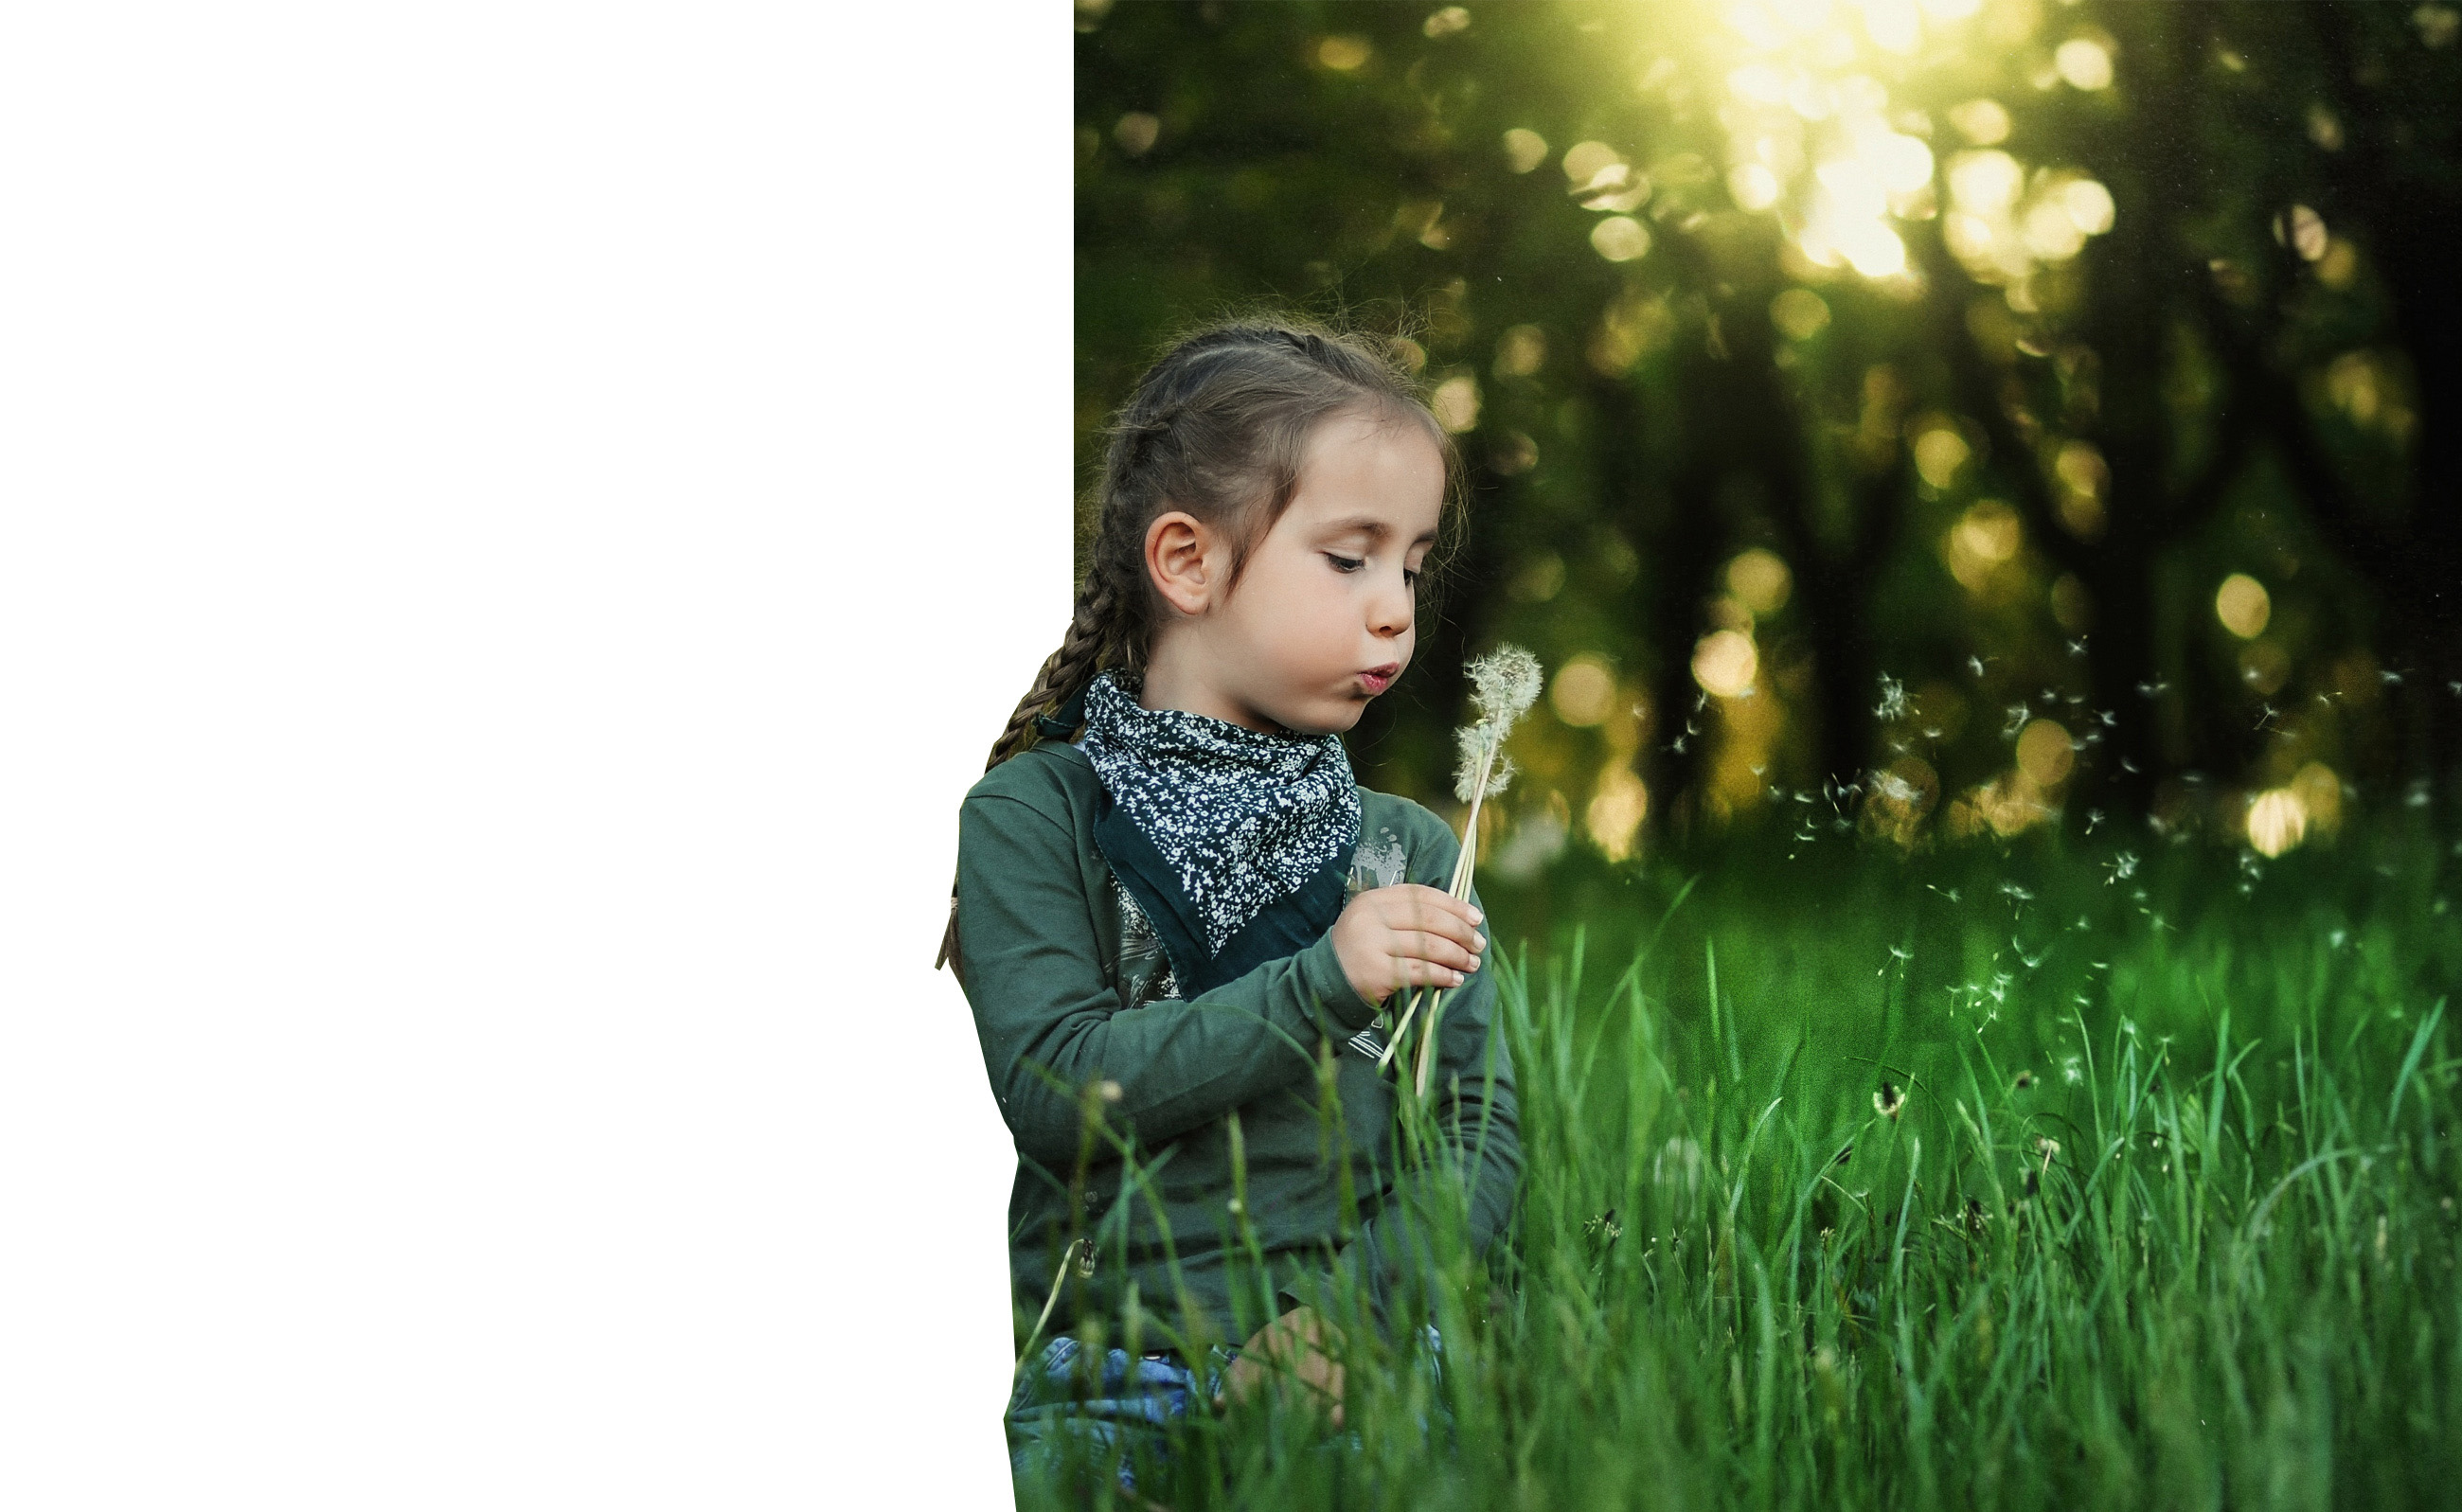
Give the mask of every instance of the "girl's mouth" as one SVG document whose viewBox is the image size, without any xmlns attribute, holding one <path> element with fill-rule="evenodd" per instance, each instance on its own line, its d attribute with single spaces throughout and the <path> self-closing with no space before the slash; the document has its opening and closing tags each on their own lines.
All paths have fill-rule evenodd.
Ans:
<svg viewBox="0 0 2462 1512">
<path fill-rule="evenodd" d="M 1379 694 L 1390 686 L 1399 670 L 1399 663 L 1392 663 L 1381 667 L 1361 672 L 1357 675 L 1371 696 Z"/>
</svg>

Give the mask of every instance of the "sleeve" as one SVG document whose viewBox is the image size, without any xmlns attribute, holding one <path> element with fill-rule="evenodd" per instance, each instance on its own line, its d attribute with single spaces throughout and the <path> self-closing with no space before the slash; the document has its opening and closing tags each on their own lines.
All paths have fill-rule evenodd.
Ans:
<svg viewBox="0 0 2462 1512">
<path fill-rule="evenodd" d="M 1123 1010 L 1100 961 L 1072 832 L 1018 798 L 977 794 L 961 806 L 957 898 L 964 988 L 974 1014 L 990 1082 L 1021 1156 L 1064 1170 L 1078 1150 L 1082 1122 L 1073 1091 L 1103 1077 L 1118 1083 L 1123 1095 L 1105 1111 L 1110 1125 L 1150 1146 L 1169 1140 L 1280 1087 L 1314 1074 L 1310 1053 L 1320 1035 L 1341 1040 L 1371 1023 L 1379 1009 L 1349 984 L 1328 933 L 1303 951 L 1263 964 L 1192 1000 L 1164 1000 Z M 1054 1073 L 1070 1091 L 1055 1089 L 1037 1069 Z"/>
<path fill-rule="evenodd" d="M 1464 1239 L 1473 1257 L 1480 1260 L 1510 1219 L 1522 1165 L 1515 1088 L 1506 1037 L 1496 1026 L 1495 929 L 1479 969 L 1446 997 L 1430 1087 L 1437 1134 L 1434 1162 L 1427 1168 L 1397 1172 L 1393 1195 L 1334 1255 L 1331 1270 L 1305 1271 L 1280 1288 L 1281 1299 L 1294 1308 L 1307 1302 L 1311 1285 L 1329 1297 L 1334 1273 L 1348 1273 L 1380 1327 L 1404 1290 L 1434 1271 L 1436 1257 L 1427 1234 L 1438 1203 L 1464 1203 Z M 1442 889 L 1449 880 L 1459 843 L 1439 824 L 1444 840 L 1413 858 L 1411 880 Z M 1474 884 L 1469 901 L 1485 912 Z"/>
</svg>

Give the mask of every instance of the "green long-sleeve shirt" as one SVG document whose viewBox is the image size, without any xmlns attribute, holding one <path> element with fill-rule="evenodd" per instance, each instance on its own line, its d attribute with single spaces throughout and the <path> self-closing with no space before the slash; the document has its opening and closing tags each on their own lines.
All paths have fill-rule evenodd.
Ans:
<svg viewBox="0 0 2462 1512">
<path fill-rule="evenodd" d="M 1092 835 L 1104 791 L 1089 759 L 1075 745 L 1048 739 L 984 774 L 962 804 L 957 894 L 959 959 L 991 1084 L 1020 1157 L 1009 1208 L 1012 1285 L 1021 1336 L 1042 1309 L 1072 1231 L 1098 1238 L 1093 1277 L 1069 1273 L 1049 1328 L 1066 1329 L 1087 1315 L 1120 1324 L 1131 1282 L 1148 1320 L 1238 1344 L 1268 1315 L 1253 1281 L 1234 1309 L 1230 1257 L 1244 1248 L 1233 1208 L 1233 1113 L 1245 1169 L 1245 1213 L 1274 1281 L 1276 1312 L 1308 1301 L 1310 1288 L 1347 1274 L 1378 1316 L 1424 1266 L 1423 1204 L 1403 1199 L 1432 1180 L 1468 1184 L 1467 1239 L 1482 1253 L 1510 1213 L 1521 1161 L 1510 1060 L 1493 1020 L 1490 957 L 1446 1001 L 1432 1088 L 1446 1155 L 1427 1171 L 1396 1176 L 1393 1137 L 1393 1076 L 1346 1042 L 1380 1013 L 1347 982 L 1329 936 L 1190 1000 L 1145 995 L 1171 983 Z M 1351 862 L 1351 888 L 1407 881 L 1446 888 L 1458 849 L 1449 826 L 1421 804 L 1361 788 L 1361 838 Z M 1071 1208 L 1087 1087 L 1117 1083 L 1117 1101 L 1100 1104 L 1109 1128 L 1131 1138 L 1153 1193 L 1130 1182 L 1115 1145 L 1098 1138 Z M 1342 1126 L 1321 1130 L 1319 1063 L 1329 1053 Z M 1345 1156 L 1360 1223 L 1345 1231 L 1341 1202 Z"/>
</svg>

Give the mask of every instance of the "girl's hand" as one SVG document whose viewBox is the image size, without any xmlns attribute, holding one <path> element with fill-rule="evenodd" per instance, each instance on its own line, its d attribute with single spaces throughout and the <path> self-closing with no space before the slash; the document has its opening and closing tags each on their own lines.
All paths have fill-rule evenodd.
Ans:
<svg viewBox="0 0 2462 1512">
<path fill-rule="evenodd" d="M 1345 1370 L 1334 1352 L 1341 1348 L 1341 1333 L 1309 1307 L 1300 1307 L 1266 1324 L 1247 1341 L 1225 1372 L 1213 1403 L 1219 1409 L 1230 1401 L 1243 1401 L 1275 1365 L 1287 1364 L 1309 1393 L 1307 1399 L 1328 1411 L 1333 1429 L 1344 1426 Z"/>
<path fill-rule="evenodd" d="M 1346 977 L 1364 1000 L 1380 1004 L 1395 990 L 1423 986 L 1457 986 L 1478 968 L 1487 940 L 1476 928 L 1482 916 L 1468 903 L 1428 885 L 1405 883 L 1367 890 L 1352 897 L 1329 932 Z"/>
</svg>

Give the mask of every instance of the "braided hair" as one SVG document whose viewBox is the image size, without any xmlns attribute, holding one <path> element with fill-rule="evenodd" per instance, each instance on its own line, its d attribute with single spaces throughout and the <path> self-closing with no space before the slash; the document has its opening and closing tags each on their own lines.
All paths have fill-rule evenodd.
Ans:
<svg viewBox="0 0 2462 1512">
<path fill-rule="evenodd" d="M 1401 356 L 1405 343 L 1331 328 L 1303 316 L 1238 316 L 1182 335 L 1148 368 L 1110 425 L 1090 560 L 1067 630 L 990 748 L 985 771 L 1032 746 L 1058 724 L 1051 718 L 1106 669 L 1142 674 L 1163 606 L 1143 560 L 1151 520 L 1168 508 L 1183 509 L 1227 535 L 1232 546 L 1226 592 L 1297 492 L 1305 448 L 1317 423 L 1337 412 L 1368 410 L 1415 418 L 1438 446 L 1446 464 L 1445 530 L 1427 563 L 1425 582 L 1434 585 L 1461 531 L 1460 456 Z M 946 963 L 961 977 L 954 881 L 949 918 L 935 967 Z"/>
</svg>

